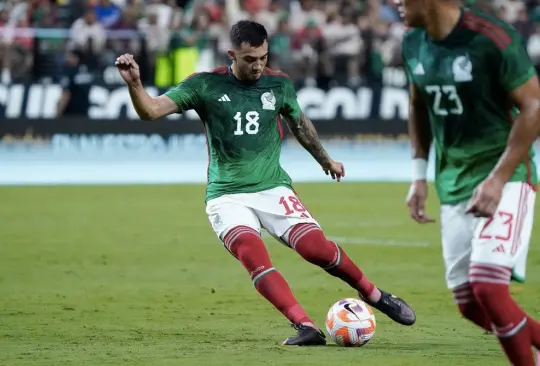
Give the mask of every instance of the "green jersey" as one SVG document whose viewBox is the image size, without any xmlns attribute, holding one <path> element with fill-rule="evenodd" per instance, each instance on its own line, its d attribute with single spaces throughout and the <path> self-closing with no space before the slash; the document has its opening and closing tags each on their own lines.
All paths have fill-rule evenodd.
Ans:
<svg viewBox="0 0 540 366">
<path fill-rule="evenodd" d="M 225 194 L 252 193 L 280 186 L 291 187 L 291 180 L 280 164 L 280 157 L 283 134 L 280 115 L 293 119 L 300 119 L 301 112 L 293 84 L 286 74 L 266 68 L 258 81 L 249 85 L 238 80 L 225 65 L 210 72 L 197 73 L 184 80 L 176 87 L 165 94 L 178 105 L 179 113 L 192 109 L 197 112 L 203 123 L 207 140 L 209 163 L 207 175 L 208 182 L 206 197 L 207 201 Z"/>
<path fill-rule="evenodd" d="M 475 187 L 488 176 L 504 152 L 511 129 L 515 111 L 509 97 L 509 93 L 524 84 L 536 73 L 521 38 L 515 30 L 506 24 L 481 12 L 463 9 L 459 23 L 445 39 L 440 41 L 432 41 L 424 30 L 416 28 L 407 32 L 403 42 L 403 58 L 409 81 L 416 86 L 427 106 L 436 154 L 435 183 L 441 203 L 452 204 L 466 200 L 471 197 Z M 510 181 L 527 181 L 536 185 L 536 168 L 532 160 L 533 154 L 532 148 L 530 154 L 516 170 Z"/>
</svg>

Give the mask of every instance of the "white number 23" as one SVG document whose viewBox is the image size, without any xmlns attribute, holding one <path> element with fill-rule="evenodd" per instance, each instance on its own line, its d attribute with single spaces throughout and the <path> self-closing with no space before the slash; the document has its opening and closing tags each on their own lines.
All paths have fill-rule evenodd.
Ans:
<svg viewBox="0 0 540 366">
<path fill-rule="evenodd" d="M 433 103 L 432 107 L 433 113 L 440 116 L 457 115 L 461 115 L 463 112 L 463 105 L 461 100 L 454 85 L 429 85 L 425 87 L 426 92 L 433 95 Z M 444 98 L 444 104 L 450 108 L 442 108 L 441 104 Z"/>
</svg>

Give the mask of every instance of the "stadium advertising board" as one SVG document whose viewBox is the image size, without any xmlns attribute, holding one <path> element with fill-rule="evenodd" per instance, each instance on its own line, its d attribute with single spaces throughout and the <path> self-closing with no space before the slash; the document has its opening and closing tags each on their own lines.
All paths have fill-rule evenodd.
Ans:
<svg viewBox="0 0 540 366">
<path fill-rule="evenodd" d="M 354 89 L 339 87 L 333 88 L 327 91 L 321 89 L 310 87 L 298 90 L 298 99 L 301 106 L 310 117 L 315 120 L 330 120 L 339 119 L 356 121 L 364 123 L 371 121 L 375 123 L 379 120 L 406 120 L 408 113 L 408 93 L 406 89 L 399 87 L 369 87 L 365 86 Z M 15 84 L 13 85 L 0 85 L 0 117 L 10 119 L 51 119 L 56 117 L 56 106 L 62 92 L 60 84 L 35 84 L 27 85 Z M 127 86 L 93 85 L 90 89 L 88 97 L 90 107 L 87 112 L 87 117 L 94 120 L 113 119 L 137 119 L 136 111 L 132 108 Z M 182 119 L 197 120 L 197 114 L 191 111 L 182 116 L 178 115 L 168 116 L 170 120 Z M 155 96 L 164 92 L 155 87 L 147 87 L 148 92 Z"/>
<path fill-rule="evenodd" d="M 41 145 L 51 141 L 67 141 L 71 139 L 74 145 L 83 143 L 95 147 L 116 145 L 119 147 L 136 145 L 143 146 L 168 145 L 178 140 L 178 136 L 204 133 L 196 112 L 190 111 L 182 115 L 174 115 L 151 123 L 139 120 L 131 104 L 127 88 L 122 86 L 93 85 L 89 93 L 89 107 L 85 117 L 55 118 L 57 101 L 61 93 L 61 86 L 54 84 L 16 85 L 0 85 L 0 135 L 2 145 L 20 143 Z M 306 88 L 298 90 L 298 100 L 304 110 L 312 119 L 321 135 L 330 137 L 340 136 L 372 138 L 374 134 L 380 137 L 390 137 L 407 133 L 405 121 L 408 113 L 408 95 L 405 89 L 397 87 L 361 87 L 355 90 L 347 88 L 336 88 L 326 91 L 316 88 Z M 155 96 L 165 91 L 149 86 L 148 91 Z"/>
</svg>

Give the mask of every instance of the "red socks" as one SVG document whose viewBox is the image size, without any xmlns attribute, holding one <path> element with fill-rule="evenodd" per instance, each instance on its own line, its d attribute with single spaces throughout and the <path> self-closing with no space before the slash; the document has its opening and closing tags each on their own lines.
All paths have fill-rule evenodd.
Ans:
<svg viewBox="0 0 540 366">
<path fill-rule="evenodd" d="M 298 303 L 284 278 L 274 268 L 264 244 L 258 233 L 254 229 L 243 226 L 238 226 L 229 231 L 223 240 L 226 247 L 243 265 L 249 273 L 257 291 L 270 302 L 293 323 L 302 323 L 310 326 L 314 326 L 312 321 Z M 294 249 L 306 260 L 325 269 L 328 273 L 343 280 L 356 290 L 365 298 L 373 302 L 378 301 L 381 295 L 380 291 L 372 284 L 341 248 L 334 243 L 327 240 L 318 226 L 311 224 L 300 224 L 295 226 L 290 230 L 288 238 L 289 245 Z"/>
<path fill-rule="evenodd" d="M 366 277 L 358 267 L 347 255 L 340 247 L 333 242 L 327 240 L 320 228 L 313 224 L 297 224 L 289 231 L 288 238 L 288 242 L 290 247 L 298 252 L 305 260 L 322 268 L 330 274 L 343 280 L 360 293 L 365 298 L 375 302 L 379 300 L 380 296 L 380 292 Z"/>
<path fill-rule="evenodd" d="M 487 314 L 482 307 L 477 301 L 473 292 L 471 284 L 467 283 L 454 289 L 453 293 L 455 301 L 458 306 L 460 312 L 463 316 L 488 332 L 493 332 L 492 323 Z M 527 321 L 530 331 L 532 344 L 535 348 L 540 349 L 540 323 L 529 316 Z"/>
<path fill-rule="evenodd" d="M 531 343 L 536 349 L 540 349 L 540 323 L 524 313 L 511 297 L 508 287 L 511 271 L 504 268 L 486 265 L 476 265 L 471 267 L 471 275 L 472 284 L 468 283 L 453 289 L 454 298 L 463 316 L 487 331 L 494 332 L 498 338 L 509 359 L 515 365 L 528 365 L 532 362 L 530 349 Z M 492 322 L 488 313 L 497 318 L 499 322 Z M 484 306 L 489 307 L 485 311 Z M 500 324 L 508 324 L 501 327 Z"/>
<path fill-rule="evenodd" d="M 469 283 L 467 283 L 454 289 L 453 290 L 454 299 L 462 315 L 466 318 L 487 331 L 492 332 L 491 321 L 481 306 L 476 300 L 472 288 Z"/>
<path fill-rule="evenodd" d="M 533 346 L 538 350 L 540 350 L 540 323 L 536 320 L 528 316 L 528 325 L 531 335 L 531 341 Z M 539 359 L 539 363 L 540 365 L 540 361 Z"/>
<path fill-rule="evenodd" d="M 259 235 L 254 229 L 243 226 L 239 226 L 230 230 L 224 238 L 224 243 L 227 249 L 239 260 L 249 273 L 255 287 L 259 293 L 271 303 L 288 319 L 295 324 L 302 323 L 309 326 L 315 327 L 311 320 L 295 298 L 289 286 L 281 274 L 272 265 L 269 255 L 263 242 Z"/>
<path fill-rule="evenodd" d="M 535 366 L 534 356 L 531 350 L 533 336 L 530 332 L 534 330 L 534 325 L 530 327 L 528 323 L 528 317 L 512 298 L 509 291 L 508 285 L 510 281 L 511 273 L 511 269 L 499 266 L 479 264 L 472 264 L 470 270 L 469 276 L 473 293 L 476 300 L 492 323 L 492 328 L 507 356 L 512 365 L 517 366 Z"/>
</svg>

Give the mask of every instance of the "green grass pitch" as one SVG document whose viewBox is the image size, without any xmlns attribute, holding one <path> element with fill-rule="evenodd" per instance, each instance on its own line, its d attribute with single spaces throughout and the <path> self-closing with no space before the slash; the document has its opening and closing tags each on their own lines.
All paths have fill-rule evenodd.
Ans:
<svg viewBox="0 0 540 366">
<path fill-rule="evenodd" d="M 56 187 L 0 188 L 0 365 L 327 365 L 507 365 L 495 340 L 459 317 L 444 283 L 438 224 L 418 227 L 408 218 L 404 203 L 407 185 L 379 183 L 332 183 L 328 184 L 299 184 L 295 187 L 305 204 L 320 222 L 329 237 L 335 238 L 378 286 L 403 296 L 417 311 L 418 321 L 414 327 L 399 326 L 377 312 L 377 334 L 367 346 L 357 349 L 338 348 L 332 344 L 322 348 L 285 348 L 279 343 L 293 333 L 286 320 L 255 292 L 244 270 L 222 246 L 213 233 L 204 213 L 204 186 Z M 356 295 L 344 284 L 302 260 L 291 250 L 266 237 L 273 262 L 286 278 L 300 301 L 316 322 L 322 327 L 326 312 L 336 300 Z M 537 225 L 528 262 L 528 283 L 513 286 L 513 293 L 531 315 L 540 316 L 540 252 L 536 244 L 540 237 Z M 438 217 L 436 198 L 432 193 L 429 212 Z"/>
</svg>

